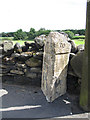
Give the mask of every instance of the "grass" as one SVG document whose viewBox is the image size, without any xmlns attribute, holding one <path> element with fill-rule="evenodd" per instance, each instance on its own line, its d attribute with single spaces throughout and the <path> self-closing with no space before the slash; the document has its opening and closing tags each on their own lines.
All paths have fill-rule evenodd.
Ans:
<svg viewBox="0 0 90 120">
<path fill-rule="evenodd" d="M 0 37 L 0 40 L 13 40 L 13 37 Z"/>
<path fill-rule="evenodd" d="M 80 45 L 81 44 L 85 44 L 85 39 L 74 39 L 73 41 L 75 42 L 76 46 Z"/>
<path fill-rule="evenodd" d="M 33 43 L 35 41 L 33 40 L 13 40 L 13 37 L 0 37 L 0 41 L 9 41 L 9 40 L 13 42 L 13 44 L 14 46 L 17 42 L 21 44 L 19 45 L 24 45 L 24 41 L 25 43 L 26 41 L 30 43 Z"/>
<path fill-rule="evenodd" d="M 16 45 L 14 44 L 18 42 L 20 45 L 24 45 L 24 41 L 25 43 L 26 41 L 30 43 L 33 43 L 35 41 L 33 40 L 13 40 L 13 44 Z"/>
<path fill-rule="evenodd" d="M 85 39 L 85 38 L 84 34 L 83 36 L 73 36 L 72 40 L 73 39 Z"/>
</svg>

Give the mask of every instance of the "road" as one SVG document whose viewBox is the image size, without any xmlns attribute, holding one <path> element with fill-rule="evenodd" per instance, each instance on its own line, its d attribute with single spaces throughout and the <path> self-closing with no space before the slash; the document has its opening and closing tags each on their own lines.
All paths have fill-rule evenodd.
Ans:
<svg viewBox="0 0 90 120">
<path fill-rule="evenodd" d="M 26 85 L 17 85 L 7 84 L 3 84 L 2 87 L 2 91 L 0 91 L 0 95 L 2 96 L 2 109 L 1 107 L 0 112 L 2 112 L 2 117 L 5 118 L 63 118 L 61 117 L 66 118 L 70 117 L 70 118 L 74 117 L 86 118 L 88 117 L 88 113 L 86 113 L 79 108 L 77 103 L 78 103 L 76 95 L 71 95 L 67 93 L 64 95 L 56 99 L 54 102 L 50 103 L 47 102 L 45 97 L 40 88 L 41 87 L 36 86 Z"/>
</svg>

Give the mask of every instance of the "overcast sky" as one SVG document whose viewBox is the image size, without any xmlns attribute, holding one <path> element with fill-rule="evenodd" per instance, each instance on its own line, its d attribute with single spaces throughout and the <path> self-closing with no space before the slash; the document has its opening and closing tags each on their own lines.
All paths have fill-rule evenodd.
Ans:
<svg viewBox="0 0 90 120">
<path fill-rule="evenodd" d="M 13 32 L 20 28 L 24 30 L 25 31 L 29 31 L 31 27 L 35 28 L 37 30 L 41 28 L 41 27 L 47 29 L 51 29 L 56 30 L 56 29 L 60 30 L 65 29 L 81 29 L 85 28 L 86 22 L 86 0 L 0 0 L 0 17 L 1 15 L 0 24 L 0 32 Z"/>
</svg>

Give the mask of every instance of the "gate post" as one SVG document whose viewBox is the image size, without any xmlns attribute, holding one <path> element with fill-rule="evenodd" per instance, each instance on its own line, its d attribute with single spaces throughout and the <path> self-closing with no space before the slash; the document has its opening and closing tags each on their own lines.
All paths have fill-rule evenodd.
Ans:
<svg viewBox="0 0 90 120">
<path fill-rule="evenodd" d="M 89 55 L 88 57 L 89 53 L 89 50 L 88 52 L 89 48 L 89 42 L 88 42 L 90 39 L 90 0 L 87 0 L 87 8 L 86 23 L 86 28 L 85 43 L 85 49 L 83 58 L 83 62 L 82 77 L 81 87 L 80 98 L 80 105 L 84 110 L 89 111 L 90 111 L 90 89 L 89 91 L 90 87 L 89 85 L 90 85 L 89 83 L 90 83 L 89 75 L 88 72 L 90 72 L 89 69 L 89 63 L 88 65 L 89 59 Z"/>
</svg>

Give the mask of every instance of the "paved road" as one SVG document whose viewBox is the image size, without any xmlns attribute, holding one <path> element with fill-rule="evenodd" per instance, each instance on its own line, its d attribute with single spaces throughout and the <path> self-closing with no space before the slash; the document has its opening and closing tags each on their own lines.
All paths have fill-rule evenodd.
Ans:
<svg viewBox="0 0 90 120">
<path fill-rule="evenodd" d="M 84 115 L 81 116 L 85 118 L 88 117 L 88 114 L 84 114 L 83 113 L 83 111 L 77 107 L 77 100 L 75 95 L 72 95 L 66 94 L 60 97 L 53 102 L 52 103 L 48 103 L 45 98 L 45 97 L 42 92 L 40 88 L 41 87 L 32 86 L 28 85 L 22 86 L 24 85 L 17 85 L 3 84 L 2 88 L 3 92 L 1 96 L 2 96 L 2 109 L 0 109 L 1 112 L 2 110 L 2 114 L 3 118 L 56 118 L 72 116 L 73 115 L 83 114 Z"/>
</svg>

